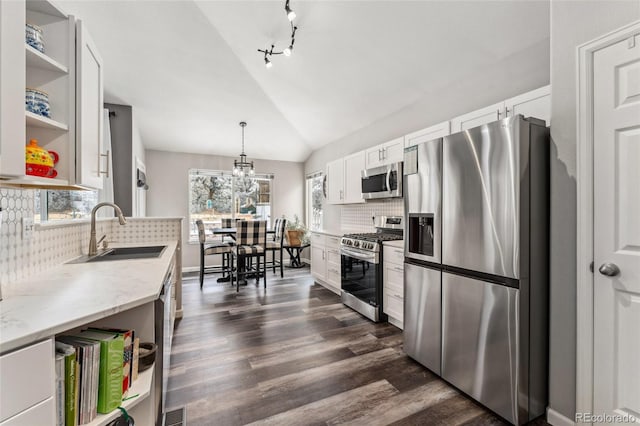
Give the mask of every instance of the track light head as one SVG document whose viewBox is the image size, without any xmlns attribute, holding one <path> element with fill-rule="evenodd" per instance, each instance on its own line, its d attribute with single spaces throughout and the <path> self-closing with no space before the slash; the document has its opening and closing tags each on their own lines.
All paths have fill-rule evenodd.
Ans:
<svg viewBox="0 0 640 426">
<path fill-rule="evenodd" d="M 289 46 L 283 50 L 283 54 L 288 57 L 291 56 L 292 52 L 292 46 Z"/>
<path fill-rule="evenodd" d="M 265 56 L 265 64 L 266 68 L 271 68 L 273 65 L 271 61 Z"/>
<path fill-rule="evenodd" d="M 290 8 L 289 4 L 289 0 L 287 0 L 285 4 L 285 11 L 287 14 L 287 18 L 290 20 L 288 21 L 293 21 L 296 17 L 296 13 Z"/>
</svg>

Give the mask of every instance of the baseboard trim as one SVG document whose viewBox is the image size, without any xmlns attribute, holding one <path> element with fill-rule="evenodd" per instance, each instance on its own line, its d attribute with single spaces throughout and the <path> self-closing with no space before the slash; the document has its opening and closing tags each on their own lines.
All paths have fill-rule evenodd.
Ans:
<svg viewBox="0 0 640 426">
<path fill-rule="evenodd" d="M 547 422 L 554 426 L 575 426 L 576 424 L 575 422 L 556 411 L 550 408 L 547 408 Z"/>
</svg>

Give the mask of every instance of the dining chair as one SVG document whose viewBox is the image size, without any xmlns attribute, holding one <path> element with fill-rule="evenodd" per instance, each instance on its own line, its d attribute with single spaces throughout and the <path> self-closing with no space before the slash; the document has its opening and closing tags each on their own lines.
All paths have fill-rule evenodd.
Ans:
<svg viewBox="0 0 640 426">
<path fill-rule="evenodd" d="M 234 228 L 235 226 L 235 220 L 232 218 L 221 218 L 221 228 Z M 222 241 L 233 244 L 235 244 L 235 242 L 234 238 L 230 235 L 226 235 L 222 236 Z"/>
<path fill-rule="evenodd" d="M 234 246 L 228 242 L 217 242 L 207 243 L 206 238 L 204 225 L 201 219 L 196 220 L 196 224 L 198 231 L 198 235 L 200 246 L 200 267 L 199 272 L 200 288 L 203 289 L 204 273 L 215 273 L 222 272 L 224 276 L 231 273 L 231 254 Z M 205 266 L 205 256 L 210 256 L 213 255 L 222 255 L 222 266 Z"/>
<path fill-rule="evenodd" d="M 266 244 L 266 250 L 271 252 L 272 256 L 272 259 L 268 266 L 273 267 L 273 273 L 276 273 L 276 266 L 279 266 L 281 278 L 283 278 L 283 257 L 284 235 L 286 227 L 286 218 L 279 218 L 275 221 L 273 238 L 268 240 Z M 276 253 L 279 252 L 279 261 L 276 260 Z"/>
<path fill-rule="evenodd" d="M 261 260 L 262 257 L 264 287 L 266 288 L 266 232 L 267 230 L 266 221 L 239 221 L 235 224 L 237 229 L 236 236 L 236 244 L 232 251 L 232 259 L 235 260 L 235 269 L 233 261 L 231 265 L 231 283 L 233 286 L 235 270 L 236 291 L 239 291 L 240 278 L 250 273 L 255 272 L 256 278 L 256 284 L 259 284 Z M 256 258 L 256 266 L 255 270 L 250 270 L 247 266 L 247 261 Z"/>
</svg>

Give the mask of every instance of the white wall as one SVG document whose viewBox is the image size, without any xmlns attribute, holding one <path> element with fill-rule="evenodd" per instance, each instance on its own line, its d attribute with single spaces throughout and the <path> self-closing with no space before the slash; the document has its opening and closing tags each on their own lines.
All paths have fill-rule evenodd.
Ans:
<svg viewBox="0 0 640 426">
<path fill-rule="evenodd" d="M 398 111 L 384 119 L 313 152 L 305 162 L 305 174 L 324 169 L 327 162 L 443 121 L 508 98 L 549 84 L 549 39 L 543 42 L 526 48 L 514 55 L 483 69 L 478 69 L 473 78 L 460 81 L 441 90 L 431 93 L 408 108 Z M 323 215 L 323 228 L 328 229 L 340 229 L 340 206 L 332 206 L 325 203 Z M 540 25 L 549 25 L 549 22 L 541 22 Z"/>
<path fill-rule="evenodd" d="M 551 74 L 552 96 L 551 202 L 550 305 L 551 314 L 550 339 L 550 408 L 570 419 L 574 418 L 575 408 L 576 310 L 576 102 L 576 50 L 577 46 L 640 18 L 640 0 L 625 1 L 609 0 L 605 1 L 551 1 Z"/>
<path fill-rule="evenodd" d="M 152 217 L 179 216 L 188 218 L 189 199 L 188 188 L 188 170 L 192 168 L 216 170 L 228 170 L 232 168 L 234 158 L 228 157 L 146 150 L 146 159 L 147 177 L 149 188 L 147 195 L 147 215 Z M 305 183 L 302 163 L 265 160 L 254 160 L 257 173 L 269 173 L 274 175 L 272 191 L 273 203 L 272 219 L 284 215 L 292 218 L 295 213 L 303 218 L 304 187 Z M 199 246 L 195 244 L 189 244 L 189 225 L 185 222 L 183 229 L 184 250 L 183 255 L 183 266 L 186 268 L 199 266 Z"/>
</svg>

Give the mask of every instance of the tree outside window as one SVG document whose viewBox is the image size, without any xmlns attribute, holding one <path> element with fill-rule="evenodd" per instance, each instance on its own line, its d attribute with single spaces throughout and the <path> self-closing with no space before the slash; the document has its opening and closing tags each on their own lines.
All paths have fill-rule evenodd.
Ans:
<svg viewBox="0 0 640 426">
<path fill-rule="evenodd" d="M 205 230 L 221 227 L 222 219 L 226 218 L 252 220 L 267 220 L 270 227 L 271 211 L 271 193 L 272 175 L 258 175 L 242 178 L 234 177 L 231 172 L 193 169 L 189 173 L 190 203 L 189 207 L 190 215 L 190 240 L 197 240 L 197 229 L 194 222 L 200 218 L 205 225 Z"/>
</svg>

